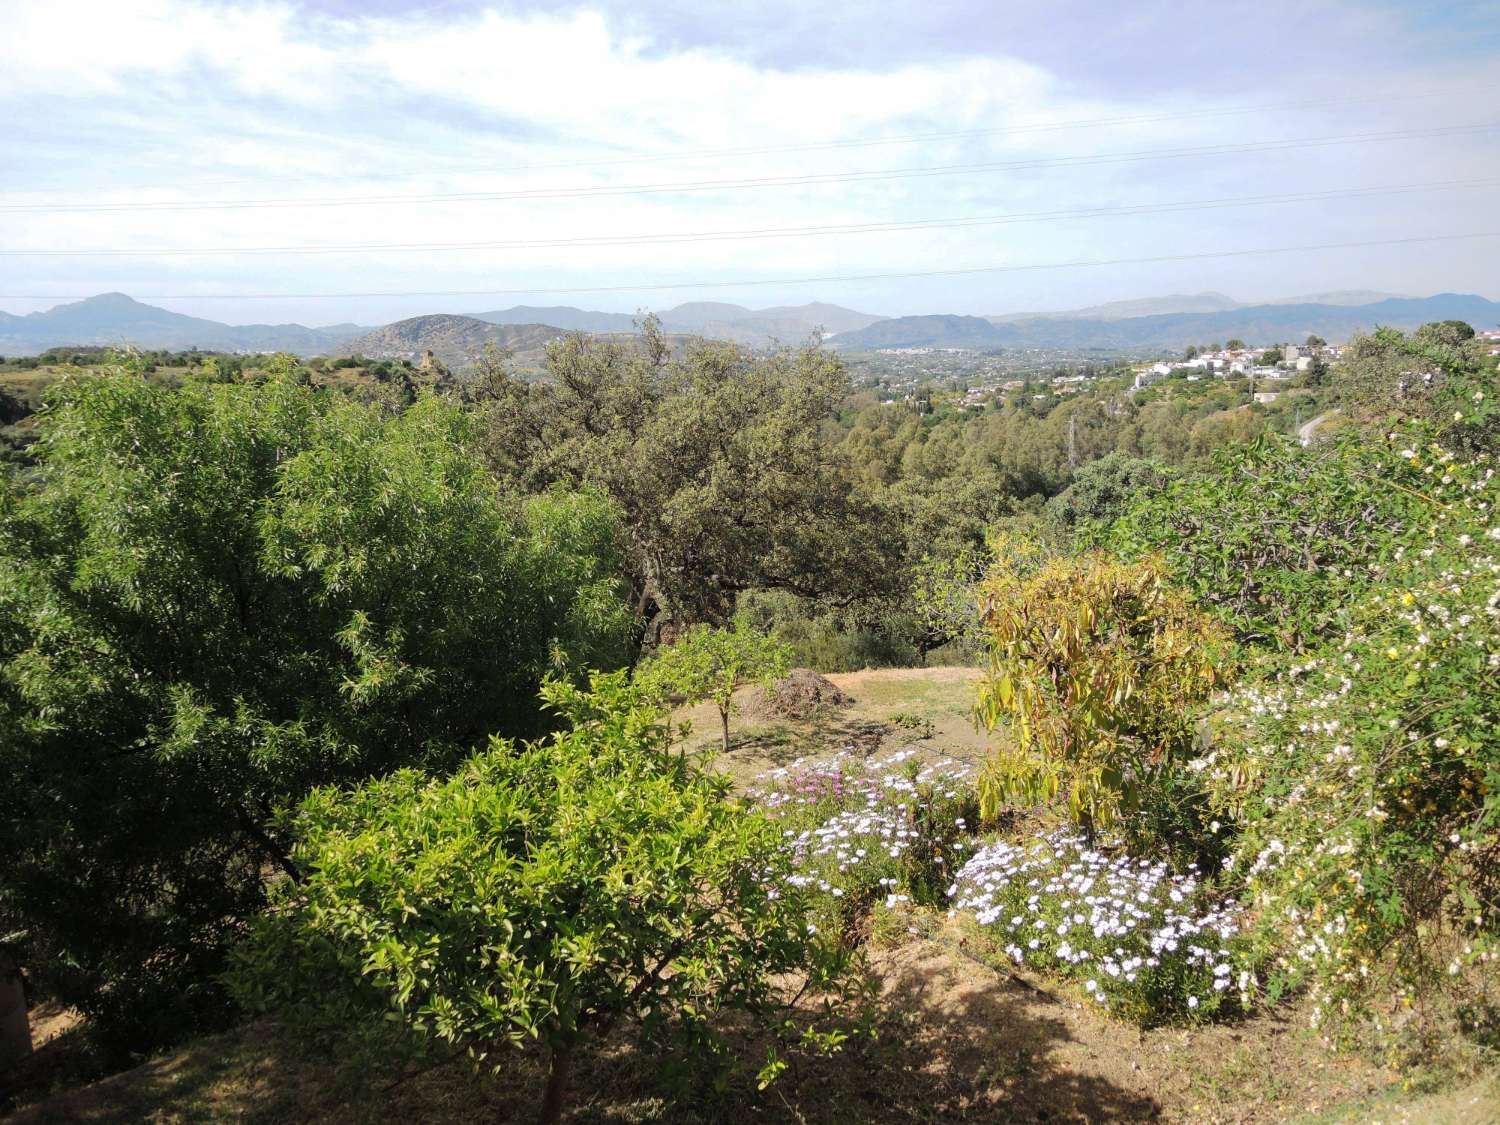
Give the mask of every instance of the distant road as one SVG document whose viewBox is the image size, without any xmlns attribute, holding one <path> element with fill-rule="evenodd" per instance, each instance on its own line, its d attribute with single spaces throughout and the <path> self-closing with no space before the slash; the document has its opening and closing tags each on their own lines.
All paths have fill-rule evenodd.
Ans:
<svg viewBox="0 0 1500 1125">
<path fill-rule="evenodd" d="M 1300 444 L 1305 447 L 1311 443 L 1313 433 L 1321 425 L 1339 411 L 1330 410 L 1313 418 L 1300 426 L 1297 430 L 1297 437 Z"/>
</svg>

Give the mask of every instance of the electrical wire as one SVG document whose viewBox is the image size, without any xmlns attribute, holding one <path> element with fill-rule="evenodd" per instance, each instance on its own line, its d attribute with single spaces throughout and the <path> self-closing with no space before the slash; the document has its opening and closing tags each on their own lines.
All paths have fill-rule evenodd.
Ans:
<svg viewBox="0 0 1500 1125">
<path fill-rule="evenodd" d="M 540 239 L 411 243 L 360 243 L 276 246 L 102 249 L 0 249 L 0 257 L 157 257 L 264 255 L 322 255 L 355 253 L 458 252 L 505 249 L 592 248 L 920 231 L 1183 212 L 1288 203 L 1315 202 L 1500 186 L 1500 177 L 1207 199 L 988 215 L 810 226 Z"/>
<path fill-rule="evenodd" d="M 416 195 L 269 198 L 265 199 L 148 201 L 107 204 L 0 204 L 0 213 L 14 214 L 184 211 L 334 207 L 574 198 L 749 189 L 766 187 L 811 186 L 965 174 L 987 171 L 1091 166 L 1210 155 L 1234 155 L 1386 141 L 1469 135 L 1499 128 L 1500 121 L 1478 124 L 1282 140 L 1131 151 L 1127 152 L 836 173 L 666 183 L 527 189 L 496 192 L 435 193 Z"/>
</svg>

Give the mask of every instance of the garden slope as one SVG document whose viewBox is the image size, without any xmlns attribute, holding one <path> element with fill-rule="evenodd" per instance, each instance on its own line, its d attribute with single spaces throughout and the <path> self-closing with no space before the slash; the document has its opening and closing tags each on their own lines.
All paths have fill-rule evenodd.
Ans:
<svg viewBox="0 0 1500 1125">
<path fill-rule="evenodd" d="M 1226 1025 L 1144 1031 L 1101 1015 L 1064 984 L 1012 969 L 978 931 L 942 914 L 914 912 L 872 939 L 871 960 L 884 1000 L 876 1039 L 832 1059 L 803 1062 L 762 1100 L 747 1086 L 686 1106 L 663 1103 L 652 1084 L 654 1065 L 621 1041 L 608 1043 L 581 1064 L 578 1088 L 589 1091 L 568 1120 L 623 1122 L 754 1120 L 781 1122 L 1084 1121 L 1271 1122 L 1307 1118 L 1319 1121 L 1437 1121 L 1465 1125 L 1500 1119 L 1500 1098 L 1486 1082 L 1434 1094 L 1403 1091 L 1397 1074 L 1333 1052 L 1306 1029 L 1305 1011 L 1281 1011 Z M 27 1108 L 11 1119 L 18 1123 L 148 1121 L 353 1122 L 408 1119 L 439 1123 L 532 1119 L 544 1076 L 533 1060 L 522 1060 L 501 1077 L 472 1080 L 456 1065 L 393 1084 L 389 1075 L 344 1076 L 288 1042 L 268 1023 L 193 1044 L 133 1070 Z M 978 672 L 967 667 L 869 671 L 828 676 L 854 702 L 844 709 L 806 721 L 758 718 L 754 711 L 757 689 L 742 690 L 726 767 L 746 787 L 768 767 L 840 753 L 873 754 L 904 748 L 978 762 L 985 743 L 967 719 Z M 691 708 L 677 715 L 695 723 L 689 746 L 717 742 L 717 715 Z"/>
</svg>

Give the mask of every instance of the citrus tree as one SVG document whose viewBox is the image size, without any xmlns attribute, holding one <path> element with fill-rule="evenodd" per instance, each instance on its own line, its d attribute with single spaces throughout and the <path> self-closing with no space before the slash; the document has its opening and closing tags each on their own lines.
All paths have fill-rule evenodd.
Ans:
<svg viewBox="0 0 1500 1125">
<path fill-rule="evenodd" d="M 445 779 L 404 770 L 350 792 L 331 788 L 315 792 L 298 812 L 296 859 L 308 876 L 285 890 L 239 954 L 232 980 L 249 1008 L 279 1010 L 308 1027 L 347 1027 L 374 1041 L 433 1049 L 456 1046 L 497 1071 L 527 1045 L 541 1044 L 550 1062 L 540 1120 L 556 1121 L 565 1103 L 570 1065 L 578 1048 L 629 1021 L 647 1048 L 669 1050 L 695 1071 L 725 1059 L 716 1018 L 731 1010 L 757 1017 L 778 1036 L 831 1051 L 846 1034 L 829 1020 L 856 981 L 837 942 L 814 933 L 807 892 L 795 885 L 780 826 L 732 796 L 728 780 L 665 750 L 669 734 L 659 714 L 617 675 L 595 677 L 589 693 L 554 683 L 544 693 L 573 723 L 570 730 L 525 746 L 496 739 Z M 790 993 L 823 997 L 823 1007 L 793 1020 L 786 1002 Z M 774 1048 L 760 1078 L 766 1083 L 784 1066 Z"/>
<path fill-rule="evenodd" d="M 721 720 L 722 750 L 729 751 L 729 720 L 734 708 L 734 691 L 746 683 L 767 682 L 786 674 L 787 648 L 773 637 L 757 632 L 741 617 L 728 629 L 702 625 L 691 628 L 671 644 L 660 649 L 641 670 L 639 680 L 644 689 L 658 698 L 698 702 L 708 700 L 714 704 Z"/>
</svg>

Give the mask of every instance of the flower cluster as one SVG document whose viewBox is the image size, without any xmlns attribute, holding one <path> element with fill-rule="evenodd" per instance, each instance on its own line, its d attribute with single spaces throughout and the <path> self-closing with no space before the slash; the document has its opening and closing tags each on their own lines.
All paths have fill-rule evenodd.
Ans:
<svg viewBox="0 0 1500 1125">
<path fill-rule="evenodd" d="M 1024 845 L 997 841 L 979 850 L 965 865 L 950 890 L 953 912 L 971 911 L 975 922 L 993 934 L 1013 960 L 1081 980 L 1087 997 L 1117 1013 L 1147 1024 L 1175 1018 L 1203 1018 L 1234 1002 L 1248 1002 L 1253 980 L 1248 970 L 1236 968 L 1235 946 L 1239 933 L 1238 909 L 1232 901 L 1215 904 L 1195 873 L 1175 874 L 1163 864 L 1103 852 L 1071 832 L 1060 831 Z"/>
<path fill-rule="evenodd" d="M 936 904 L 977 830 L 977 804 L 970 765 L 951 758 L 926 759 L 909 750 L 865 760 L 847 749 L 822 762 L 799 761 L 766 773 L 750 796 L 773 817 L 784 822 L 783 837 L 794 862 L 789 884 L 826 893 L 830 923 L 845 925 L 878 903 L 890 909 L 907 900 Z"/>
</svg>

